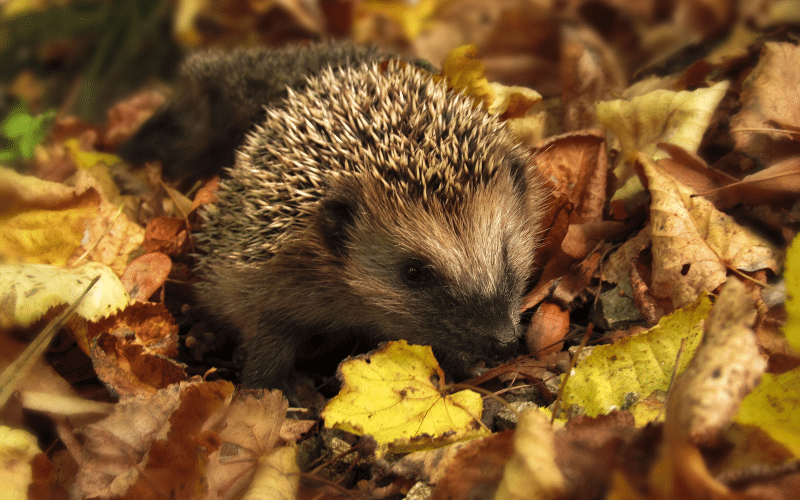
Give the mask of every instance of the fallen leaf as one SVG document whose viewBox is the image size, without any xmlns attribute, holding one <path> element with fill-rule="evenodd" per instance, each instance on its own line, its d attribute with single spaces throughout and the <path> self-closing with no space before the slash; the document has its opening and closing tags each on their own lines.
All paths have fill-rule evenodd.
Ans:
<svg viewBox="0 0 800 500">
<path fill-rule="evenodd" d="M 598 120 L 613 131 L 621 144 L 624 163 L 614 171 L 620 183 L 624 183 L 635 175 L 632 166 L 638 154 L 657 160 L 667 155 L 656 146 L 660 142 L 667 142 L 677 145 L 690 152 L 695 152 L 709 124 L 712 114 L 725 94 L 730 82 L 724 81 L 707 88 L 690 91 L 682 91 L 656 90 L 629 100 L 622 99 L 598 102 L 596 108 Z"/>
<path fill-rule="evenodd" d="M 787 292 L 786 305 L 787 319 L 783 329 L 786 338 L 788 342 L 795 350 L 800 351 L 800 235 L 793 240 L 787 251 L 784 276 L 786 284 L 786 294 Z"/>
<path fill-rule="evenodd" d="M 33 472 L 32 463 L 35 456 L 41 453 L 35 436 L 21 429 L 14 429 L 4 426 L 0 426 L 0 482 L 5 500 L 28 500 L 28 490 L 33 481 Z"/>
<path fill-rule="evenodd" d="M 406 452 L 432 448 L 488 434 L 488 430 L 479 423 L 483 405 L 481 395 L 468 390 L 444 396 L 432 380 L 444 381 L 444 374 L 434 358 L 430 347 L 409 345 L 405 340 L 389 343 L 368 355 L 347 360 L 340 364 L 339 373 L 343 383 L 340 393 L 329 401 L 322 413 L 326 427 L 341 429 L 359 435 L 369 434 L 375 438 L 382 450 L 386 448 L 394 452 Z"/>
<path fill-rule="evenodd" d="M 768 373 L 763 375 L 760 384 L 744 398 L 734 420 L 739 423 L 755 426 L 767 433 L 770 437 L 790 450 L 794 457 L 800 457 L 800 416 L 796 410 L 800 405 L 800 367 L 778 375 Z"/>
<path fill-rule="evenodd" d="M 608 162 L 606 151 L 605 137 L 598 131 L 589 130 L 570 133 L 552 137 L 539 144 L 536 156 L 537 164 L 542 176 L 548 178 L 553 185 L 573 203 L 574 207 L 572 223 L 602 220 L 603 210 L 606 199 L 606 178 L 608 170 Z"/>
<path fill-rule="evenodd" d="M 4 305 L 3 312 L 0 316 L 0 328 L 21 327 L 29 326 L 39 319 L 52 308 L 60 305 L 73 303 L 94 277 L 100 275 L 100 281 L 92 288 L 76 310 L 77 315 L 89 321 L 96 321 L 127 307 L 130 300 L 119 279 L 108 267 L 93 262 L 74 269 L 66 269 L 39 264 L 17 265 L 0 265 L 0 302 Z"/>
<path fill-rule="evenodd" d="M 701 291 L 711 291 L 725 281 L 728 267 L 745 271 L 768 269 L 776 272 L 782 259 L 779 250 L 766 240 L 734 222 L 733 218 L 717 210 L 709 201 L 699 197 L 694 197 L 689 189 L 666 174 L 656 165 L 640 155 L 638 164 L 643 170 L 652 198 L 650 232 L 652 240 L 653 270 L 651 289 L 654 296 L 671 300 L 674 307 L 681 307 L 693 301 Z"/>
<path fill-rule="evenodd" d="M 658 325 L 641 334 L 624 338 L 611 345 L 596 346 L 590 355 L 577 364 L 573 373 L 567 380 L 562 396 L 565 407 L 575 406 L 588 416 L 595 416 L 608 413 L 614 409 L 629 407 L 631 403 L 648 396 L 655 391 L 667 391 L 682 340 L 685 339 L 684 354 L 678 371 L 682 372 L 688 364 L 692 354 L 700 343 L 703 319 L 707 316 L 712 304 L 705 294 L 694 303 L 662 318 Z M 648 422 L 637 420 L 637 425 L 643 425 Z"/>
<path fill-rule="evenodd" d="M 430 483 L 436 486 L 431 495 L 431 500 L 449 500 L 473 498 L 477 495 L 487 496 L 495 492 L 503 475 L 505 466 L 512 454 L 514 433 L 510 431 L 493 434 L 489 436 L 453 446 L 460 446 L 457 453 L 446 462 L 447 467 L 442 473 L 442 465 L 437 462 L 433 473 L 428 473 Z"/>
<path fill-rule="evenodd" d="M 766 361 L 761 357 L 753 329 L 756 312 L 746 287 L 736 278 L 730 278 L 724 286 L 705 322 L 703 340 L 685 371 L 676 379 L 667 404 L 667 421 L 665 428 L 667 433 L 676 432 L 682 439 L 697 444 L 712 442 L 735 413 L 743 397 L 749 393 L 758 382 L 766 367 Z M 691 350 L 684 353 L 691 356 Z"/>
<path fill-rule="evenodd" d="M 203 424 L 217 411 L 224 407 L 233 390 L 232 384 L 226 382 L 202 383 L 196 378 L 191 381 L 172 385 L 149 396 L 124 398 L 117 404 L 113 413 L 105 419 L 80 429 L 85 439 L 81 464 L 72 493 L 75 498 L 113 498 L 132 499 L 155 498 L 154 491 L 170 491 L 175 498 L 193 498 L 202 485 L 203 466 L 213 450 L 208 439 L 202 442 L 207 446 L 197 446 Z"/>
<path fill-rule="evenodd" d="M 705 323 L 703 340 L 685 371 L 677 377 L 669 394 L 664 428 L 666 452 L 651 473 L 651 480 L 666 498 L 721 498 L 725 498 L 729 489 L 712 477 L 697 445 L 712 445 L 718 442 L 722 430 L 730 421 L 744 397 L 758 382 L 766 367 L 766 361 L 761 357 L 752 328 L 755 312 L 748 291 L 739 280 L 732 278 L 726 283 Z"/>
<path fill-rule="evenodd" d="M 190 237 L 186 220 L 167 217 L 159 217 L 150 221 L 147 225 L 143 247 L 148 252 L 158 252 L 173 256 L 181 255 L 185 250 L 190 241 Z"/>
<path fill-rule="evenodd" d="M 758 63 L 742 85 L 740 100 L 742 109 L 730 119 L 731 133 L 736 143 L 737 149 L 762 160 L 770 160 L 776 153 L 776 141 L 793 139 L 792 134 L 775 126 L 775 122 L 800 127 L 800 74 L 795 70 L 800 64 L 800 47 L 792 43 L 765 42 Z"/>
<path fill-rule="evenodd" d="M 300 480 L 300 471 L 296 461 L 297 451 L 296 445 L 291 444 L 275 449 L 259 459 L 252 482 L 247 490 L 241 498 L 243 500 L 283 500 L 297 497 Z"/>
<path fill-rule="evenodd" d="M 130 295 L 132 299 L 147 301 L 157 290 L 163 286 L 167 278 L 172 267 L 172 261 L 167 255 L 157 252 L 152 252 L 141 256 L 130 263 L 126 268 L 120 279 L 125 289 Z"/>
<path fill-rule="evenodd" d="M 506 86 L 494 82 L 490 82 L 486 79 L 483 63 L 476 58 L 477 47 L 473 45 L 463 45 L 452 50 L 442 64 L 442 75 L 446 77 L 449 87 L 458 92 L 462 92 L 471 97 L 491 114 L 506 120 L 523 118 L 529 108 L 540 101 L 542 97 L 539 93 L 527 88 L 515 86 Z"/>
<path fill-rule="evenodd" d="M 506 465 L 503 477 L 494 498 L 498 500 L 547 500 L 564 498 L 566 491 L 566 480 L 556 461 L 553 430 L 547 414 L 537 409 L 529 409 L 522 412 L 514 436 L 513 446 L 514 453 Z"/>
<path fill-rule="evenodd" d="M 24 197 L 31 201 L 30 205 L 20 205 L 21 199 L 13 200 L 2 215 L 0 230 L 0 253 L 7 262 L 24 262 L 64 266 L 78 253 L 81 246 L 88 221 L 96 214 L 101 203 L 100 195 L 92 189 L 79 196 L 73 194 L 67 198 L 67 192 L 49 185 L 57 183 L 23 181 L 21 176 L 9 173 L 5 168 L 0 168 L 4 178 L 4 191 L 18 191 L 30 188 L 40 191 L 42 194 L 29 194 Z M 57 196 L 64 201 L 55 205 L 47 206 L 39 201 L 55 191 Z"/>
<path fill-rule="evenodd" d="M 279 498 L 295 498 L 299 479 L 299 472 L 295 460 L 297 450 L 292 441 L 287 447 L 280 431 L 289 421 L 285 419 L 288 402 L 278 390 L 248 390 L 235 393 L 229 405 L 222 407 L 204 423 L 202 434 L 218 446 L 213 446 L 208 458 L 207 473 L 203 480 L 205 489 L 211 499 L 218 495 L 223 498 L 239 498 L 244 492 L 245 498 L 260 494 L 265 498 L 272 498 L 268 493 L 286 495 Z M 306 429 L 315 423 L 308 421 L 294 421 L 303 423 Z"/>
<path fill-rule="evenodd" d="M 560 352 L 563 347 L 563 341 L 569 332 L 569 312 L 553 302 L 543 302 L 537 309 L 530 321 L 525 338 L 528 349 L 537 359 L 550 354 Z"/>
</svg>

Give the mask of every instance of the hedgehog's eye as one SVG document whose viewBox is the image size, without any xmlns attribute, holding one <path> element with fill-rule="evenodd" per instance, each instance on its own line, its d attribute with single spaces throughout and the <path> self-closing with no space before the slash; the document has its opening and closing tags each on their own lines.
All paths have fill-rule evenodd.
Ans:
<svg viewBox="0 0 800 500">
<path fill-rule="evenodd" d="M 406 284 L 410 286 L 420 286 L 428 284 L 432 282 L 434 278 L 433 274 L 429 266 L 427 266 L 421 261 L 414 259 L 410 259 L 404 263 L 401 269 L 401 277 Z"/>
</svg>

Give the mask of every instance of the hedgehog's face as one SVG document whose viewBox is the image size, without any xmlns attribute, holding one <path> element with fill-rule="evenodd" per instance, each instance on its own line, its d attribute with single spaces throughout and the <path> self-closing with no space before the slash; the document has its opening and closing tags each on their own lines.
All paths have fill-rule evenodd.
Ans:
<svg viewBox="0 0 800 500">
<path fill-rule="evenodd" d="M 516 353 L 521 298 L 532 266 L 537 241 L 536 208 L 527 191 L 520 188 L 509 173 L 502 173 L 487 185 L 480 186 L 462 201 L 446 204 L 437 200 L 393 200 L 380 190 L 363 190 L 352 198 L 326 204 L 328 243 L 339 252 L 350 291 L 359 298 L 358 322 L 370 324 L 378 337 L 392 339 L 403 338 L 417 344 L 431 345 L 449 369 L 463 369 L 467 363 L 480 358 L 492 360 L 506 359 Z"/>
</svg>

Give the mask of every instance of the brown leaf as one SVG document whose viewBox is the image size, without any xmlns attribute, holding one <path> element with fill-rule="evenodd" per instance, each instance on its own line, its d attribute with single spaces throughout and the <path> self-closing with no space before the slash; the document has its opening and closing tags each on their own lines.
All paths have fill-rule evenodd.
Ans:
<svg viewBox="0 0 800 500">
<path fill-rule="evenodd" d="M 168 217 L 159 217 L 150 221 L 147 225 L 145 232 L 145 239 L 142 247 L 148 252 L 160 252 L 172 256 L 177 256 L 182 254 L 185 250 L 190 239 L 186 220 Z"/>
<path fill-rule="evenodd" d="M 494 434 L 485 438 L 473 440 L 461 447 L 455 457 L 448 461 L 446 471 L 438 483 L 431 496 L 432 500 L 446 500 L 469 499 L 478 496 L 485 497 L 488 493 L 496 490 L 503 475 L 504 467 L 513 452 L 513 432 L 508 431 Z"/>
<path fill-rule="evenodd" d="M 734 222 L 730 216 L 716 210 L 710 202 L 700 197 L 691 198 L 692 191 L 666 174 L 656 165 L 640 155 L 638 164 L 644 172 L 652 198 L 650 232 L 652 239 L 653 264 L 652 289 L 655 296 L 670 299 L 674 307 L 682 307 L 694 301 L 700 291 L 711 291 L 725 281 L 727 267 L 750 271 L 767 268 L 776 272 L 782 259 L 779 250 L 766 240 Z"/>
<path fill-rule="evenodd" d="M 547 179 L 575 205 L 571 223 L 602 220 L 602 213 L 606 198 L 606 180 L 608 165 L 604 135 L 598 131 L 588 130 L 553 137 L 538 145 L 539 151 L 536 156 L 537 164 L 543 175 Z"/>
<path fill-rule="evenodd" d="M 120 278 L 126 290 L 132 298 L 137 300 L 146 301 L 163 285 L 167 278 L 172 267 L 172 261 L 167 255 L 157 252 L 153 252 L 140 256 L 129 264 Z"/>
<path fill-rule="evenodd" d="M 748 291 L 740 281 L 732 277 L 727 282 L 705 322 L 703 340 L 685 371 L 677 377 L 668 397 L 666 417 L 664 428 L 667 451 L 664 467 L 671 471 L 670 480 L 660 486 L 672 491 L 674 496 L 686 498 L 726 498 L 729 490 L 710 475 L 697 445 L 715 445 L 723 426 L 727 425 L 743 399 L 758 382 L 766 367 L 766 361 L 761 357 L 752 328 L 755 313 Z"/>
<path fill-rule="evenodd" d="M 793 135 L 775 126 L 775 123 L 783 123 L 793 127 L 800 127 L 800 49 L 797 45 L 790 43 L 766 42 L 764 46 L 758 63 L 742 86 L 741 98 L 742 108 L 731 120 L 731 132 L 736 142 L 736 148 L 763 161 L 775 160 L 780 151 L 776 149 L 776 142 L 790 141 L 794 139 Z"/>
</svg>

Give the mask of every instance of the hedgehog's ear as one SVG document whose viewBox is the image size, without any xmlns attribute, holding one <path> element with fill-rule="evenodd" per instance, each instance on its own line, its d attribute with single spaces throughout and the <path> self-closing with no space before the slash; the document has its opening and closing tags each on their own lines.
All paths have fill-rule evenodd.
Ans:
<svg viewBox="0 0 800 500">
<path fill-rule="evenodd" d="M 337 194 L 325 196 L 321 201 L 322 206 L 320 224 L 321 232 L 329 248 L 337 255 L 344 255 L 346 251 L 348 236 L 348 230 L 354 223 L 357 204 L 354 197 L 344 195 L 343 193 L 335 193 Z"/>
</svg>

